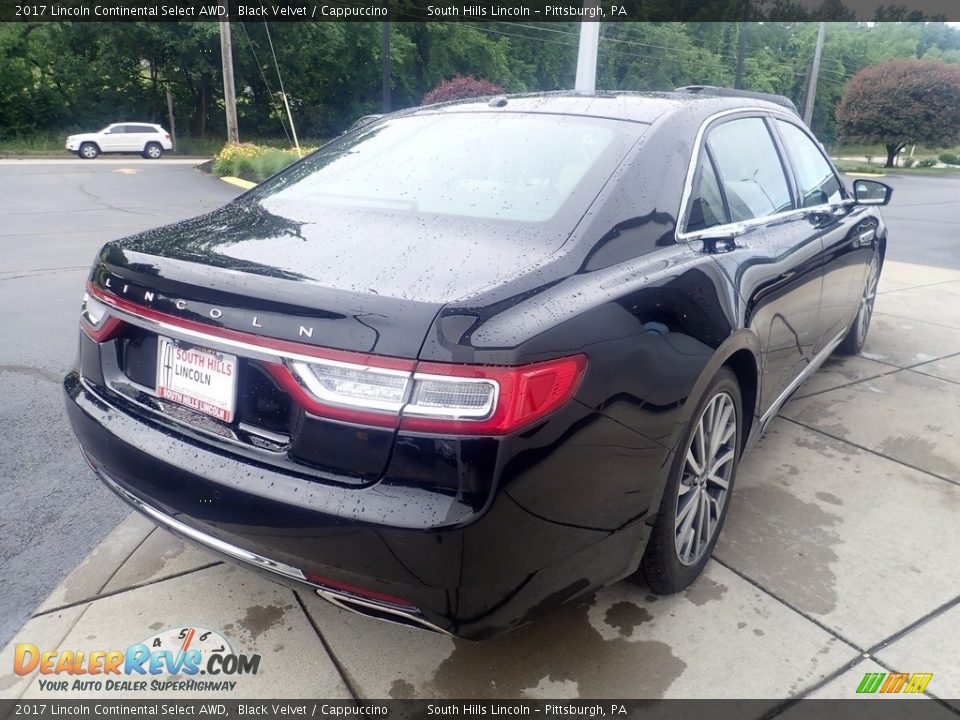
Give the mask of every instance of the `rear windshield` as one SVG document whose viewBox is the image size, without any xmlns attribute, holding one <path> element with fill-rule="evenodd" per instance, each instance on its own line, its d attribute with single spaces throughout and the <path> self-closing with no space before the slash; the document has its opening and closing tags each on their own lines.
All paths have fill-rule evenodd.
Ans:
<svg viewBox="0 0 960 720">
<path fill-rule="evenodd" d="M 630 122 L 573 116 L 508 113 L 441 113 L 392 119 L 362 128 L 332 143 L 253 192 L 269 210 L 284 216 L 289 203 L 311 203 L 522 223 L 574 222 L 582 215 L 627 152 L 647 126 Z"/>
</svg>

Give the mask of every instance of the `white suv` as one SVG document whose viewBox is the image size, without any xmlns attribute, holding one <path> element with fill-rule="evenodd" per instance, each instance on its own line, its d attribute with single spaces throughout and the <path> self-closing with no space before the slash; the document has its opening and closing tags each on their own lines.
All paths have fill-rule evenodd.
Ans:
<svg viewBox="0 0 960 720">
<path fill-rule="evenodd" d="M 156 159 L 161 157 L 164 151 L 172 150 L 173 145 L 169 134 L 161 125 L 133 122 L 112 124 L 97 132 L 69 136 L 66 141 L 66 149 L 77 154 L 84 159 L 94 159 L 101 153 L 138 153 L 149 159 Z"/>
</svg>

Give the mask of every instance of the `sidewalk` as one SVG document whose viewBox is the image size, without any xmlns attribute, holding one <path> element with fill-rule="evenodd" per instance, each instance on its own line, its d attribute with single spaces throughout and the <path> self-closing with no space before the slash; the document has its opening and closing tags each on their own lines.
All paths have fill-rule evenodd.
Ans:
<svg viewBox="0 0 960 720">
<path fill-rule="evenodd" d="M 306 591 L 296 593 L 181 542 L 132 514 L 44 602 L 0 656 L 0 697 L 84 697 L 84 693 L 41 691 L 37 673 L 20 678 L 11 671 L 15 644 L 29 641 L 42 649 L 119 650 L 171 628 L 196 627 L 221 632 L 237 652 L 262 654 L 259 674 L 238 676 L 234 692 L 203 692 L 202 697 L 452 698 L 535 697 L 740 698 L 853 697 L 865 672 L 934 673 L 926 693 L 943 699 L 960 696 L 960 271 L 889 262 L 885 268 L 867 347 L 862 356 L 831 360 L 801 389 L 741 466 L 725 531 L 703 577 L 678 597 L 655 597 L 648 588 L 623 582 L 548 614 L 534 624 L 491 641 L 473 643 L 371 620 L 335 609 Z M 110 693 L 108 697 L 150 697 L 149 693 Z"/>
</svg>

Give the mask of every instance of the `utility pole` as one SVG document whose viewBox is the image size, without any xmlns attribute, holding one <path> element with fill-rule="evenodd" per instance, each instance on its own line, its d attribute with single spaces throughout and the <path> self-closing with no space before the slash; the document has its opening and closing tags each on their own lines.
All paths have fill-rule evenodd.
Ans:
<svg viewBox="0 0 960 720">
<path fill-rule="evenodd" d="M 384 113 L 389 113 L 392 109 L 391 84 L 391 66 L 390 43 L 390 21 L 383 21 L 381 24 L 381 49 L 382 71 L 382 104 Z M 386 10 L 388 5 L 388 0 L 383 0 L 383 6 Z"/>
<path fill-rule="evenodd" d="M 803 120 L 808 127 L 811 125 L 817 86 L 818 77 L 825 35 L 826 25 L 822 20 L 819 25 L 814 57 L 804 103 Z"/>
<path fill-rule="evenodd" d="M 173 107 L 172 95 L 168 84 L 165 89 L 169 123 L 170 127 L 171 140 L 173 153 L 176 153 L 177 144 L 176 137 L 176 129 Z"/>
<path fill-rule="evenodd" d="M 599 39 L 600 24 L 599 20 L 581 21 L 575 85 L 575 90 L 578 94 L 591 95 L 595 93 L 596 85 L 596 73 Z M 600 0 L 584 0 L 584 9 L 595 8 L 596 17 L 599 17 Z"/>
<path fill-rule="evenodd" d="M 226 115 L 227 138 L 230 143 L 239 143 L 234 77 L 230 23 L 228 14 L 226 19 L 220 19 L 220 36 L 223 74 L 224 90 L 224 100 Z"/>
<path fill-rule="evenodd" d="M 735 80 L 734 87 L 737 89 L 742 89 L 743 85 L 744 63 L 748 29 L 748 23 L 742 20 L 739 24 L 738 50 L 735 74 Z"/>
</svg>

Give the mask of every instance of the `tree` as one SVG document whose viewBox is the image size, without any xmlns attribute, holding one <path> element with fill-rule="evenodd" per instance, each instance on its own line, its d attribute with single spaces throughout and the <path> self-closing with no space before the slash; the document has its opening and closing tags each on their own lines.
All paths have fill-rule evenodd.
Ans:
<svg viewBox="0 0 960 720">
<path fill-rule="evenodd" d="M 893 167 L 896 156 L 908 143 L 920 143 L 937 147 L 952 146 L 960 142 L 960 66 L 937 60 L 899 59 L 866 68 L 859 72 L 847 83 L 837 109 L 837 120 L 843 141 L 884 144 L 887 150 L 886 167 Z"/>
<path fill-rule="evenodd" d="M 504 88 L 489 81 L 457 75 L 453 78 L 442 82 L 425 95 L 422 101 L 423 105 L 441 102 L 500 94 L 504 92 Z"/>
</svg>

